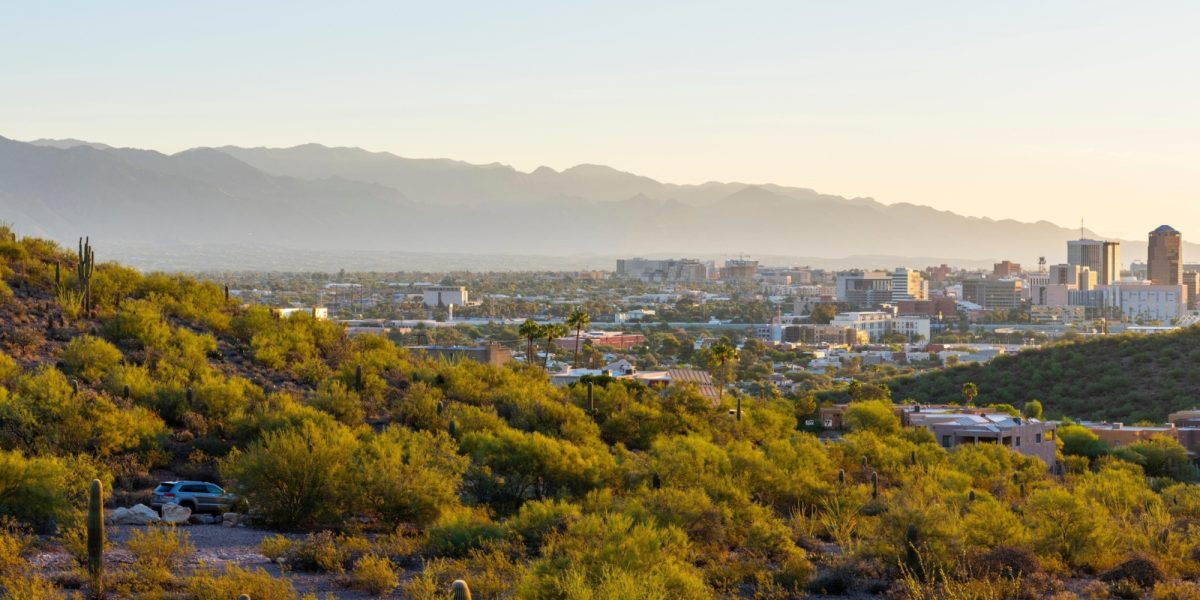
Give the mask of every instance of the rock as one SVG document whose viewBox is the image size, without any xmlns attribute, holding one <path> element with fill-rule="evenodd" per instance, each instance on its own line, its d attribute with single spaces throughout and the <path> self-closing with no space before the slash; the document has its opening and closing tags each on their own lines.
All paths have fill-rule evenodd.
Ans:
<svg viewBox="0 0 1200 600">
<path fill-rule="evenodd" d="M 238 524 L 241 519 L 241 515 L 237 513 L 227 512 L 222 515 L 222 523 L 228 526 L 233 526 Z"/>
<path fill-rule="evenodd" d="M 218 523 L 218 517 L 213 515 L 199 514 L 192 514 L 188 519 L 190 523 L 201 525 L 210 525 Z"/>
<path fill-rule="evenodd" d="M 138 504 L 133 507 L 128 509 L 124 508 L 119 508 L 110 513 L 108 519 L 109 523 L 119 525 L 143 525 L 160 522 L 161 520 L 158 514 L 152 509 L 142 504 Z"/>
<path fill-rule="evenodd" d="M 166 503 L 162 509 L 162 521 L 171 524 L 187 524 L 192 512 L 190 508 L 181 506 L 174 503 Z"/>
</svg>

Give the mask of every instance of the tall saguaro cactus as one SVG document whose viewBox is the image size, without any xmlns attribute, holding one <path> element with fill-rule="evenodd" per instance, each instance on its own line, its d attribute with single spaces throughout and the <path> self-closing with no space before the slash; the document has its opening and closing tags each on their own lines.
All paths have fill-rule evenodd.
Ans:
<svg viewBox="0 0 1200 600">
<path fill-rule="evenodd" d="M 99 587 L 102 583 L 103 573 L 103 557 L 105 541 L 103 497 L 102 484 L 98 478 L 91 483 L 89 505 L 86 524 L 87 532 L 88 572 Z"/>
<path fill-rule="evenodd" d="M 83 310 L 86 315 L 92 316 L 93 310 L 91 287 L 91 282 L 95 267 L 94 252 L 90 244 L 90 238 L 80 238 L 79 242 L 76 273 L 79 290 L 83 300 Z"/>
</svg>

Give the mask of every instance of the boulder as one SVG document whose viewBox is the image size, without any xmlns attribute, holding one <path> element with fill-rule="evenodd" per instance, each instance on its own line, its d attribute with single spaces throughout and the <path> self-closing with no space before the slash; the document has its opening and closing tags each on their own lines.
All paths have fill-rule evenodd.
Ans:
<svg viewBox="0 0 1200 600">
<path fill-rule="evenodd" d="M 111 524 L 122 525 L 143 525 L 160 522 L 161 520 L 158 514 L 152 509 L 142 504 L 138 504 L 133 507 L 128 509 L 124 508 L 119 508 L 111 512 L 107 519 Z"/>
<path fill-rule="evenodd" d="M 219 517 L 213 515 L 203 514 L 192 514 L 188 520 L 190 523 L 200 525 L 210 525 L 218 523 Z"/>
<path fill-rule="evenodd" d="M 181 506 L 174 503 L 166 503 L 162 509 L 162 521 L 166 523 L 175 524 L 187 524 L 192 512 L 190 508 Z"/>
<path fill-rule="evenodd" d="M 240 514 L 231 512 L 227 512 L 222 515 L 222 524 L 230 527 L 238 525 L 241 518 Z"/>
</svg>

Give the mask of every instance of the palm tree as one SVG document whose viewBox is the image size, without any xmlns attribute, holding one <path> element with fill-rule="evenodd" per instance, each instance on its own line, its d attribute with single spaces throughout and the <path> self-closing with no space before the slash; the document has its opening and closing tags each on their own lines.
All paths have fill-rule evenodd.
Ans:
<svg viewBox="0 0 1200 600">
<path fill-rule="evenodd" d="M 714 370 L 718 378 L 718 383 L 719 397 L 723 399 L 723 391 L 725 383 L 725 366 L 738 358 L 737 350 L 732 345 L 721 339 L 710 348 L 710 360 L 716 363 L 716 367 Z"/>
<path fill-rule="evenodd" d="M 975 383 L 971 382 L 963 383 L 962 389 L 962 393 L 967 405 L 972 405 L 976 396 L 978 395 L 978 389 Z"/>
<path fill-rule="evenodd" d="M 590 327 L 590 315 L 585 311 L 581 309 L 576 309 L 570 313 L 566 321 L 567 325 L 575 330 L 575 342 L 574 355 L 572 367 L 578 369 L 582 330 Z"/>
<path fill-rule="evenodd" d="M 534 357 L 533 350 L 533 346 L 534 340 L 542 337 L 542 326 L 531 319 L 527 319 L 519 328 L 518 333 L 527 340 L 526 364 L 533 364 Z"/>
<path fill-rule="evenodd" d="M 555 339 L 565 336 L 568 332 L 566 325 L 559 323 L 549 324 L 542 328 L 542 333 L 547 342 L 547 346 L 543 360 L 543 369 L 547 371 L 548 360 L 550 349 L 553 345 Z"/>
</svg>

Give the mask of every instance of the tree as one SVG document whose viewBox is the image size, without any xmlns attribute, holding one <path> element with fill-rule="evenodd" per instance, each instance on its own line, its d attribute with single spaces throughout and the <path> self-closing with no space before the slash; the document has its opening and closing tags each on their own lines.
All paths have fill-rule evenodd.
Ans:
<svg viewBox="0 0 1200 600">
<path fill-rule="evenodd" d="M 863 400 L 850 403 L 846 409 L 843 418 L 846 427 L 852 430 L 868 430 L 882 435 L 893 434 L 900 430 L 901 424 L 890 401 L 884 400 Z"/>
<path fill-rule="evenodd" d="M 718 386 L 719 394 L 722 398 L 724 388 L 727 383 L 727 366 L 738 359 L 738 353 L 736 348 L 723 339 L 713 345 L 710 349 L 710 368 L 718 379 Z"/>
<path fill-rule="evenodd" d="M 971 382 L 963 383 L 962 390 L 962 394 L 967 405 L 972 405 L 978 394 L 978 389 L 975 383 Z"/>
<path fill-rule="evenodd" d="M 559 323 L 554 323 L 542 327 L 542 334 L 545 338 L 547 343 L 543 360 L 543 369 L 547 370 L 549 355 L 555 340 L 566 335 L 568 331 L 566 326 Z"/>
<path fill-rule="evenodd" d="M 518 333 L 527 340 L 527 350 L 526 354 L 527 364 L 533 364 L 534 357 L 533 346 L 534 340 L 542 337 L 542 326 L 531 319 L 527 319 L 519 328 Z"/>
<path fill-rule="evenodd" d="M 1062 453 L 1068 455 L 1083 456 L 1089 458 L 1096 458 L 1108 453 L 1108 448 L 1095 433 L 1082 426 L 1076 425 L 1065 425 L 1057 428 L 1056 433 L 1062 442 Z"/>
<path fill-rule="evenodd" d="M 1041 419 L 1043 414 L 1043 408 L 1041 403 L 1037 399 L 1026 402 L 1022 409 L 1022 413 L 1026 418 Z"/>
<path fill-rule="evenodd" d="M 585 311 L 581 309 L 576 309 L 570 313 L 566 320 L 567 325 L 575 330 L 575 339 L 574 356 L 572 366 L 574 368 L 578 368 L 582 330 L 590 327 L 590 315 Z"/>
<path fill-rule="evenodd" d="M 836 305 L 829 303 L 821 303 L 814 306 L 810 312 L 809 316 L 809 320 L 817 324 L 829 324 L 836 315 L 837 311 Z"/>
</svg>

